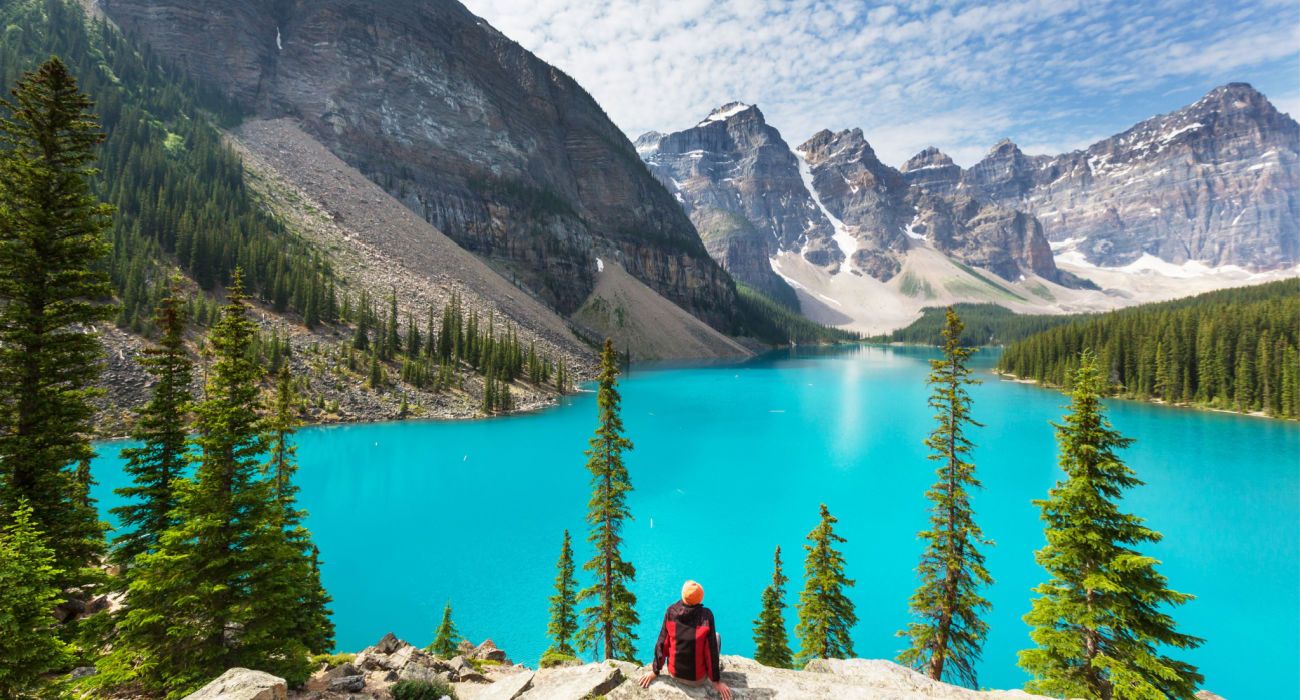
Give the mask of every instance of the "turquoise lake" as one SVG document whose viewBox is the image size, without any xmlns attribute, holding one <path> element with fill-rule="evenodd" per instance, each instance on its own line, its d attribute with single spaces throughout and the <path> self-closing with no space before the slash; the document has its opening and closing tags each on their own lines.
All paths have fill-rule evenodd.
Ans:
<svg viewBox="0 0 1300 700">
<path fill-rule="evenodd" d="M 621 384 L 633 485 L 625 554 L 636 566 L 641 658 L 648 661 L 662 613 L 688 577 L 702 582 L 721 629 L 724 653 L 752 654 L 751 627 L 777 544 L 785 555 L 791 606 L 802 583 L 802 545 L 824 501 L 838 520 L 859 618 L 854 649 L 861 657 L 892 658 L 902 645 L 894 633 L 905 626 L 927 504 L 923 494 L 934 478 L 922 441 L 932 427 L 925 380 L 930 349 L 866 347 L 832 352 L 772 354 L 740 365 L 635 368 Z M 591 553 L 584 540 L 588 479 L 583 453 L 595 423 L 595 395 L 585 392 L 543 412 L 481 421 L 392 423 L 309 428 L 298 434 L 301 500 L 322 555 L 340 650 L 358 651 L 390 631 L 415 644 L 428 644 L 445 602 L 452 601 L 459 630 L 475 642 L 490 638 L 517 660 L 534 665 L 544 648 L 547 610 L 563 529 L 573 530 L 580 562 Z M 1181 630 L 1207 639 L 1203 647 L 1182 655 L 1205 673 L 1205 687 L 1230 699 L 1300 697 L 1300 424 L 1116 400 L 1109 405 L 1115 427 L 1138 442 L 1122 455 L 1148 485 L 1129 492 L 1123 506 L 1166 536 L 1152 551 L 1174 588 L 1198 597 L 1175 612 Z M 973 388 L 977 469 L 985 487 L 974 499 L 979 521 L 996 546 L 985 550 L 995 583 L 986 593 L 993 605 L 979 680 L 984 687 L 1020 687 L 1027 679 L 1016 665 L 1016 653 L 1030 644 L 1023 616 L 1043 575 L 1032 555 L 1045 542 L 1034 499 L 1043 497 L 1059 476 L 1051 421 L 1060 418 L 1065 398 L 1054 391 L 1000 380 L 987 372 L 997 355 L 983 351 L 976 358 L 984 384 Z M 103 443 L 94 468 L 101 510 L 120 502 L 110 491 L 124 483 L 117 443 Z"/>
</svg>

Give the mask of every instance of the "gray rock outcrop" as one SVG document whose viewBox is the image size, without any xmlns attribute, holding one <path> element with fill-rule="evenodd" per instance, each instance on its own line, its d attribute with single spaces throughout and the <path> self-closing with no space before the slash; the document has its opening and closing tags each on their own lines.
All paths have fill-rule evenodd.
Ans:
<svg viewBox="0 0 1300 700">
<path fill-rule="evenodd" d="M 1076 280 L 1058 272 L 1041 227 L 1032 216 L 957 192 L 962 170 L 945 155 L 931 148 L 910 160 L 905 173 L 881 162 L 859 128 L 832 133 L 824 129 L 792 150 L 756 107 L 734 103 L 721 106 L 693 128 L 669 134 L 649 133 L 637 139 L 638 152 L 656 176 L 675 193 L 700 232 L 707 249 L 734 277 L 793 307 L 796 303 L 787 283 L 773 272 L 771 258 L 782 251 L 795 252 L 831 273 L 850 272 L 888 281 L 900 272 L 910 247 L 929 244 L 963 264 L 983 268 L 1012 282 L 1029 273 L 1068 285 Z"/>
<path fill-rule="evenodd" d="M 1030 213 L 1039 218 L 1050 241 L 1067 241 L 1091 263 L 1104 266 L 1123 266 L 1146 254 L 1177 264 L 1196 260 L 1211 266 L 1236 265 L 1255 270 L 1287 268 L 1300 263 L 1300 125 L 1247 83 L 1231 83 L 1215 89 L 1186 108 L 1152 118 L 1079 151 L 1053 156 L 1028 156 L 1009 140 L 1001 142 L 981 161 L 962 174 L 959 187 L 972 195 Z M 929 181 L 918 168 L 913 184 L 943 192 L 951 180 Z"/>
<path fill-rule="evenodd" d="M 940 194 L 948 194 L 955 190 L 960 182 L 962 171 L 961 167 L 955 164 L 949 156 L 932 146 L 923 150 L 904 163 L 900 170 L 910 185 L 928 191 Z"/>
<path fill-rule="evenodd" d="M 518 700 L 548 700 L 575 699 L 609 695 L 614 689 L 623 685 L 627 678 L 618 666 L 606 664 L 589 664 L 581 666 L 560 667 L 540 670 L 534 674 L 527 688 L 521 693 L 512 697 Z"/>
<path fill-rule="evenodd" d="M 187 697 L 184 700 L 287 700 L 287 689 L 285 680 L 264 672 L 242 668 L 232 668 Z"/>
<path fill-rule="evenodd" d="M 767 124 L 759 107 L 732 102 L 717 109 L 693 128 L 667 134 L 652 132 L 637 139 L 637 150 L 654 175 L 673 191 L 699 231 L 709 253 L 736 278 L 786 303 L 793 303 L 793 292 L 772 270 L 768 258 L 778 250 L 806 251 L 811 259 L 828 260 L 835 255 L 830 223 L 818 212 L 800 176 L 798 159 L 776 129 Z"/>
</svg>

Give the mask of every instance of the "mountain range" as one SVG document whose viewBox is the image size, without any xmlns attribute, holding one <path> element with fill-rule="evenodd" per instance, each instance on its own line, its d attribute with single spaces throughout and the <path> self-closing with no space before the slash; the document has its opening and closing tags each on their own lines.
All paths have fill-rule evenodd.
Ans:
<svg viewBox="0 0 1300 700">
<path fill-rule="evenodd" d="M 992 301 L 1019 310 L 1071 311 L 1094 310 L 1295 274 L 1300 250 L 1300 128 L 1249 85 L 1232 82 L 1174 113 L 1153 118 L 1082 150 L 1057 156 L 1028 156 L 1006 139 L 968 170 L 934 147 L 925 149 L 896 169 L 880 161 L 861 130 L 821 131 L 792 148 L 756 106 L 729 102 L 695 125 L 674 133 L 649 132 L 636 139 L 637 150 L 653 173 L 674 192 L 712 254 L 735 278 L 828 323 L 881 331 L 913 317 L 923 306 L 960 301 Z"/>
<path fill-rule="evenodd" d="M 667 322 L 676 341 L 642 355 L 743 353 L 723 336 L 745 334 L 744 310 L 732 278 L 818 321 L 863 332 L 905 326 L 925 306 L 964 301 L 993 301 L 1019 312 L 1096 310 L 1294 274 L 1300 253 L 1300 128 L 1247 84 L 1227 84 L 1178 112 L 1153 118 L 1079 152 L 1031 157 L 1006 140 L 967 170 L 933 147 L 897 167 L 882 162 L 861 130 L 822 131 L 794 146 L 753 105 L 727 103 L 690 128 L 628 140 L 581 85 L 495 30 L 454 0 L 318 0 L 235 0 L 217 4 L 188 0 L 99 0 L 105 15 L 200 81 L 235 101 L 251 122 L 287 122 L 293 126 L 255 132 L 319 144 L 460 246 L 588 338 L 623 334 L 626 344 L 650 345 Z M 294 144 L 251 138 L 266 158 Z"/>
</svg>

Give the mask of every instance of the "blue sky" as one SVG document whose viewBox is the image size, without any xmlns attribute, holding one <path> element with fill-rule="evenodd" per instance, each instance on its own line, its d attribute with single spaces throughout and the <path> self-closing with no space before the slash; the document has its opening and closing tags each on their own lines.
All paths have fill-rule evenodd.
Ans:
<svg viewBox="0 0 1300 700">
<path fill-rule="evenodd" d="M 576 78 L 631 138 L 647 130 L 672 131 L 692 126 L 717 105 L 734 100 L 757 104 L 793 146 L 819 130 L 861 127 L 883 160 L 895 166 L 926 145 L 937 145 L 964 166 L 976 162 L 999 138 L 1010 137 L 1029 153 L 1053 153 L 1083 147 L 1147 117 L 1184 106 L 1220 84 L 1237 80 L 1251 83 L 1291 116 L 1300 116 L 1300 1 L 1272 0 L 1236 3 L 1207 0 L 1025 0 L 994 4 L 939 0 L 899 4 L 802 0 L 463 0 L 467 6 L 507 35 Z"/>
</svg>

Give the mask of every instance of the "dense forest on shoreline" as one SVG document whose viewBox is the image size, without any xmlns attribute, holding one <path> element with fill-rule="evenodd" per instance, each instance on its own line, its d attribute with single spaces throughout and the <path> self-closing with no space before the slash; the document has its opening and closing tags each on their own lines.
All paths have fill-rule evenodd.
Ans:
<svg viewBox="0 0 1300 700">
<path fill-rule="evenodd" d="M 965 324 L 961 339 L 962 344 L 969 346 L 1002 346 L 1057 326 L 1088 318 L 1091 314 L 1052 315 L 1044 314 L 1019 314 L 999 305 L 991 303 L 958 303 L 952 307 Z M 893 342 L 937 346 L 943 343 L 942 335 L 945 324 L 946 307 L 928 307 L 922 310 L 922 316 L 907 327 L 888 333 L 869 338 L 869 342 L 888 343 Z"/>
<path fill-rule="evenodd" d="M 1300 278 L 1249 287 L 1221 290 L 1187 298 L 1124 309 L 1067 323 L 1012 343 L 1001 356 L 998 368 L 1003 373 L 1065 387 L 1083 349 L 1095 350 L 1114 394 L 1127 398 L 1150 399 L 1287 418 L 1300 418 Z"/>
</svg>

